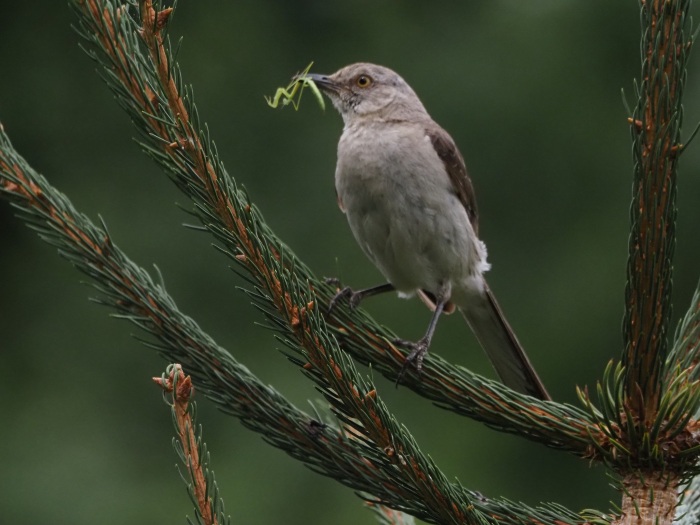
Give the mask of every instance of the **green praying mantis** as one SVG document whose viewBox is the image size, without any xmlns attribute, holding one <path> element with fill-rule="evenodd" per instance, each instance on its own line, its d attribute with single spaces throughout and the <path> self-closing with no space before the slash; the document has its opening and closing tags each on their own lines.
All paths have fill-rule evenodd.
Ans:
<svg viewBox="0 0 700 525">
<path fill-rule="evenodd" d="M 325 110 L 325 103 L 322 95 L 318 87 L 311 78 L 306 76 L 314 63 L 312 62 L 301 72 L 294 76 L 292 81 L 286 88 L 280 87 L 277 89 L 273 97 L 269 97 L 265 96 L 265 100 L 270 107 L 275 108 L 279 106 L 281 102 L 283 108 L 291 103 L 295 110 L 298 110 L 301 98 L 304 88 L 308 87 L 314 95 L 318 102 L 322 110 Z"/>
</svg>

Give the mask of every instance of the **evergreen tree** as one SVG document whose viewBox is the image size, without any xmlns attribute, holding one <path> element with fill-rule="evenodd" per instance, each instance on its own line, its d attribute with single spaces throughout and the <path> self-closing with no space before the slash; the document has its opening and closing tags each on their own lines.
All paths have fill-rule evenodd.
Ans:
<svg viewBox="0 0 700 525">
<path fill-rule="evenodd" d="M 319 472 L 363 494 L 368 501 L 435 523 L 484 523 L 558 525 L 590 522 L 641 523 L 671 523 L 675 516 L 685 523 L 696 523 L 700 500 L 695 481 L 700 440 L 696 417 L 700 404 L 697 362 L 700 345 L 700 288 L 671 342 L 668 337 L 676 212 L 677 163 L 689 141 L 681 142 L 682 96 L 691 44 L 688 0 L 641 0 L 642 68 L 629 118 L 635 163 L 624 324 L 625 345 L 619 362 L 609 366 L 594 395 L 580 390 L 581 406 L 532 399 L 430 353 L 420 374 L 407 373 L 401 384 L 442 407 L 492 427 L 607 466 L 623 491 L 620 512 L 572 511 L 552 502 L 533 507 L 497 498 L 489 498 L 448 479 L 385 405 L 370 379 L 356 369 L 355 362 L 367 364 L 390 379 L 396 379 L 407 351 L 392 344 L 393 335 L 363 312 L 339 305 L 329 317 L 325 310 L 336 289 L 318 277 L 269 229 L 262 215 L 225 169 L 205 127 L 200 124 L 191 89 L 184 84 L 166 29 L 173 10 L 148 0 L 73 0 L 86 50 L 98 64 L 105 80 L 138 129 L 140 147 L 158 163 L 192 204 L 192 213 L 250 285 L 246 291 L 289 350 L 289 357 L 324 395 L 336 418 L 334 423 L 303 412 L 258 379 L 178 309 L 168 292 L 114 244 L 104 224 L 94 224 L 43 178 L 13 148 L 6 134 L 0 130 L 0 195 L 14 204 L 20 217 L 94 282 L 102 303 L 155 338 L 145 342 L 171 362 L 180 363 L 198 389 L 221 408 L 274 445 Z M 400 523 L 404 515 L 379 511 L 384 522 Z M 677 511 L 681 495 L 691 480 L 689 496 Z"/>
</svg>

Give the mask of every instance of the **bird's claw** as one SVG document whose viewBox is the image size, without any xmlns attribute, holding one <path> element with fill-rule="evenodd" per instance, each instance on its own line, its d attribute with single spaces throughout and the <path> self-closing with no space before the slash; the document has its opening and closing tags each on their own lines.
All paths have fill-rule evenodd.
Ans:
<svg viewBox="0 0 700 525">
<path fill-rule="evenodd" d="M 328 305 L 327 314 L 330 315 L 338 303 L 340 301 L 347 298 L 349 300 L 353 293 L 352 289 L 349 287 L 344 287 L 336 293 L 329 303 Z"/>
<path fill-rule="evenodd" d="M 331 300 L 328 305 L 327 314 L 330 315 L 334 309 L 341 300 L 347 299 L 350 308 L 353 309 L 357 308 L 362 298 L 362 294 L 358 292 L 354 292 L 351 288 L 346 286 L 338 291 Z M 338 286 L 341 282 L 336 278 L 326 278 L 325 280 L 326 284 Z"/>
<path fill-rule="evenodd" d="M 395 345 L 403 347 L 411 350 L 409 354 L 407 355 L 396 380 L 396 387 L 400 383 L 409 366 L 414 365 L 417 373 L 420 374 L 424 358 L 427 353 L 429 344 L 426 338 L 422 338 L 416 342 L 400 339 L 396 339 L 392 341 Z"/>
</svg>

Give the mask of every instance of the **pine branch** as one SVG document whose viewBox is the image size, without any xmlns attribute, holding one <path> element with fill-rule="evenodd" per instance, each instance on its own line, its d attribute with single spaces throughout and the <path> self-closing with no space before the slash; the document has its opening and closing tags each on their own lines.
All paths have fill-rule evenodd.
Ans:
<svg viewBox="0 0 700 525">
<path fill-rule="evenodd" d="M 103 66 L 103 77 L 135 124 L 142 138 L 141 147 L 165 169 L 178 187 L 192 200 L 195 213 L 220 244 L 219 249 L 234 261 L 238 272 L 251 282 L 250 296 L 268 318 L 271 325 L 289 337 L 292 348 L 301 340 L 303 348 L 310 334 L 303 332 L 300 316 L 313 300 L 305 291 L 310 286 L 319 305 L 327 305 L 335 290 L 317 278 L 266 225 L 261 213 L 238 188 L 221 163 L 213 143 L 201 128 L 191 89 L 183 87 L 179 67 L 172 60 L 169 41 L 165 36 L 167 15 L 158 15 L 150 2 L 140 2 L 139 18 L 128 16 L 132 11 L 106 1 L 87 0 L 73 3 L 80 17 L 79 31 L 85 40 L 88 53 Z M 434 401 L 437 405 L 481 421 L 495 429 L 522 435 L 550 446 L 588 457 L 598 457 L 600 448 L 591 444 L 591 436 L 597 436 L 602 443 L 605 437 L 585 412 L 570 405 L 543 402 L 515 393 L 498 382 L 486 379 L 445 361 L 432 352 L 425 363 L 420 377 L 408 373 L 405 383 L 416 392 Z M 339 306 L 323 329 L 328 337 L 335 337 L 353 357 L 392 379 L 396 378 L 406 353 L 389 342 L 395 337 L 362 312 Z M 313 359 L 302 352 L 299 366 L 314 366 Z"/>
<path fill-rule="evenodd" d="M 678 525 L 697 525 L 700 521 L 700 476 L 697 476 L 689 482 L 687 486 L 679 490 L 679 503 L 676 509 L 674 523 Z"/>
<path fill-rule="evenodd" d="M 678 502 L 678 488 L 688 477 L 697 473 L 698 422 L 693 419 L 700 406 L 700 387 L 683 361 L 694 353 L 677 347 L 669 355 L 667 333 L 671 312 L 671 289 L 675 232 L 678 159 L 683 149 L 680 139 L 683 110 L 681 102 L 692 38 L 688 36 L 690 0 L 640 0 L 642 33 L 642 64 L 641 83 L 635 86 L 638 101 L 630 119 L 635 167 L 625 298 L 626 310 L 623 327 L 625 345 L 621 366 L 616 371 L 614 380 L 607 382 L 608 389 L 603 402 L 604 409 L 619 429 L 619 436 L 635 460 L 621 473 L 622 513 L 615 525 L 639 523 L 672 523 Z M 669 445 L 669 437 L 678 448 Z"/>
<path fill-rule="evenodd" d="M 677 329 L 673 345 L 667 360 L 665 383 L 669 383 L 673 378 L 684 372 L 688 373 L 688 381 L 698 381 L 700 377 L 700 355 L 700 301 L 700 283 L 691 300 L 691 304 Z"/>
<path fill-rule="evenodd" d="M 689 307 L 676 332 L 673 346 L 670 352 L 666 368 L 666 382 L 669 383 L 674 377 L 682 379 L 676 381 L 689 390 L 698 390 L 700 381 L 700 371 L 698 354 L 700 350 L 700 283 L 695 291 Z M 696 475 L 690 481 L 687 486 L 679 491 L 679 504 L 676 510 L 674 522 L 680 525 L 695 525 L 700 523 L 700 475 Z M 697 403 L 694 412 L 696 421 L 700 414 L 700 410 Z"/>
<path fill-rule="evenodd" d="M 625 392 L 632 415 L 642 427 L 648 427 L 656 418 L 663 390 L 663 367 L 667 354 L 667 332 L 671 311 L 672 258 L 675 245 L 676 185 L 678 159 L 683 147 L 679 140 L 682 118 L 682 96 L 692 39 L 688 35 L 690 0 L 641 0 L 642 62 L 641 83 L 636 86 L 638 101 L 630 120 L 635 164 L 631 217 L 632 227 L 629 244 L 624 330 L 625 346 L 623 361 L 625 368 Z"/>
<path fill-rule="evenodd" d="M 11 201 L 24 221 L 82 272 L 94 279 L 100 302 L 116 311 L 115 317 L 126 319 L 158 339 L 158 343 L 143 341 L 146 345 L 157 350 L 168 360 L 184 363 L 201 390 L 225 412 L 238 417 L 245 426 L 260 434 L 270 443 L 324 475 L 331 477 L 356 490 L 369 494 L 379 502 L 434 523 L 476 523 L 497 522 L 505 524 L 561 525 L 585 522 L 581 516 L 553 503 L 530 507 L 499 499 L 488 499 L 447 480 L 429 458 L 424 456 L 408 432 L 389 413 L 371 384 L 358 375 L 350 358 L 332 341 L 318 336 L 318 362 L 306 372 L 312 377 L 322 377 L 327 385 L 322 391 L 333 407 L 342 427 L 336 428 L 319 422 L 292 405 L 273 389 L 265 385 L 201 330 L 193 320 L 180 312 L 162 284 L 155 284 L 144 270 L 133 263 L 114 243 L 104 227 L 100 228 L 74 209 L 69 200 L 52 187 L 17 154 L 0 128 L 0 195 Z M 323 318 L 311 307 L 305 313 L 299 312 L 299 323 L 305 331 L 323 324 Z"/>
<path fill-rule="evenodd" d="M 173 445 L 186 469 L 187 476 L 181 475 L 187 486 L 190 497 L 195 506 L 195 516 L 199 525 L 209 525 L 230 524 L 230 518 L 224 515 L 224 504 L 219 494 L 213 471 L 209 470 L 209 454 L 203 441 L 201 427 L 195 431 L 195 406 L 191 401 L 195 391 L 190 377 L 185 375 L 180 365 L 169 365 L 162 377 L 154 377 L 153 381 L 163 389 L 167 404 L 171 407 L 173 421 L 178 437 L 173 439 Z"/>
</svg>

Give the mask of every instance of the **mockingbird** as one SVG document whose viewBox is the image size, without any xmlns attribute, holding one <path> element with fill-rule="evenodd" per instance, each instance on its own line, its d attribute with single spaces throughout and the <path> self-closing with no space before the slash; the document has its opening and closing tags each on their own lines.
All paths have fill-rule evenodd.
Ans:
<svg viewBox="0 0 700 525">
<path fill-rule="evenodd" d="M 485 245 L 478 237 L 478 215 L 473 186 L 467 174 L 463 158 L 449 134 L 433 121 L 412 88 L 394 71 L 374 64 L 358 63 L 344 67 L 332 75 L 307 74 L 329 98 L 343 118 L 344 128 L 338 144 L 335 182 L 339 206 L 345 213 L 354 236 L 364 252 L 388 280 L 386 284 L 358 291 L 344 287 L 331 302 L 331 309 L 339 300 L 347 299 L 354 308 L 365 297 L 395 290 L 404 298 L 417 294 L 434 311 L 425 336 L 416 342 L 400 341 L 411 349 L 401 373 L 412 362 L 419 371 L 434 333 L 439 316 L 459 308 L 504 383 L 515 390 L 544 399 L 550 398 L 482 276 L 490 268 Z"/>
</svg>

